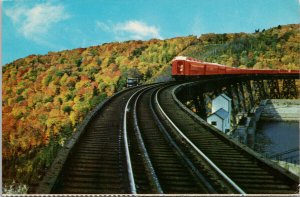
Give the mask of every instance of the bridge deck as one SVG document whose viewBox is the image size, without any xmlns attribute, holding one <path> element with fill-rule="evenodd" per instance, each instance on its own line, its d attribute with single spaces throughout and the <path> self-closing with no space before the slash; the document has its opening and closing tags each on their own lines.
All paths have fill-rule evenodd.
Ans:
<svg viewBox="0 0 300 197">
<path fill-rule="evenodd" d="M 228 176 L 242 188 L 247 193 L 295 193 L 297 189 L 297 182 L 288 178 L 280 172 L 274 169 L 246 151 L 237 146 L 226 136 L 219 133 L 213 129 L 205 125 L 198 121 L 180 107 L 172 97 L 172 92 L 175 87 L 173 86 L 164 90 L 159 96 L 159 101 L 161 104 L 163 109 L 170 118 L 183 133 L 202 151 Z M 175 138 L 176 134 L 174 132 L 173 137 Z"/>
<path fill-rule="evenodd" d="M 195 146 L 205 153 L 207 157 L 246 193 L 285 193 L 292 194 L 296 192 L 299 181 L 294 177 L 259 158 L 253 153 L 214 129 L 187 112 L 174 96 L 173 92 L 175 85 L 170 87 L 157 91 L 161 87 L 168 84 L 158 84 L 131 89 L 121 92 L 107 101 L 98 109 L 93 119 L 89 119 L 82 135 L 77 135 L 77 143 L 73 146 L 66 146 L 70 151 L 62 156 L 66 159 L 56 160 L 42 182 L 38 192 L 67 193 L 105 193 L 109 194 L 118 193 L 171 193 L 234 193 L 241 192 L 201 157 L 200 157 L 195 148 L 189 145 L 170 124 L 159 108 L 160 105 L 168 116 Z M 126 141 L 128 137 L 128 149 L 130 153 L 131 163 L 125 155 Z M 135 181 L 128 181 L 131 174 Z M 136 130 L 140 130 L 140 138 L 138 135 Z M 132 167 L 132 172 L 130 172 L 128 167 Z"/>
<path fill-rule="evenodd" d="M 61 183 L 54 193 L 99 193 L 97 194 L 106 193 L 129 193 L 126 162 L 124 151 L 124 147 L 122 133 L 122 113 L 125 105 L 128 99 L 136 89 L 133 89 L 118 96 L 105 106 L 90 123 L 83 135 L 72 151 L 65 164 L 61 176 L 62 178 Z"/>
<path fill-rule="evenodd" d="M 149 157 L 152 163 L 163 193 L 167 194 L 178 193 L 207 193 L 206 189 L 198 179 L 198 178 L 194 176 L 190 169 L 176 151 L 170 144 L 168 140 L 164 136 L 160 129 L 157 125 L 155 118 L 153 116 L 150 104 L 151 99 L 151 95 L 155 89 L 151 90 L 142 95 L 137 105 L 137 109 L 138 123 L 142 138 L 143 138 L 146 150 L 148 151 Z"/>
</svg>

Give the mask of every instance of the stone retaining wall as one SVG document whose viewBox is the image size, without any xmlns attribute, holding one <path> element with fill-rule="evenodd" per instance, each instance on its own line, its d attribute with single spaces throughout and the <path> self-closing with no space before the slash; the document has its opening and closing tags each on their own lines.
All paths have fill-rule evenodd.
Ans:
<svg viewBox="0 0 300 197">
<path fill-rule="evenodd" d="M 276 99 L 271 99 L 273 100 L 267 100 L 267 101 L 266 105 L 265 105 L 260 118 L 261 120 L 280 121 L 299 121 L 300 113 L 300 100 L 277 99 Z"/>
</svg>

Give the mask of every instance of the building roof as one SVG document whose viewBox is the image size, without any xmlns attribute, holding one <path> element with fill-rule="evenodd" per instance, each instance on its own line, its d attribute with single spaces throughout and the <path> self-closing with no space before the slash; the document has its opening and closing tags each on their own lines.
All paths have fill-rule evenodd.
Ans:
<svg viewBox="0 0 300 197">
<path fill-rule="evenodd" d="M 226 95 L 227 94 L 222 93 L 220 96 L 224 97 L 226 100 L 230 101 L 233 100 Z"/>
<path fill-rule="evenodd" d="M 225 94 L 223 93 L 221 94 L 215 98 L 214 97 L 213 101 L 219 98 L 219 97 L 223 97 L 225 99 L 229 102 L 231 102 L 232 99 Z"/>
<path fill-rule="evenodd" d="M 225 120 L 229 115 L 229 113 L 225 110 L 222 108 L 221 108 L 215 112 L 208 117 L 215 115 L 219 117 L 223 120 Z"/>
</svg>

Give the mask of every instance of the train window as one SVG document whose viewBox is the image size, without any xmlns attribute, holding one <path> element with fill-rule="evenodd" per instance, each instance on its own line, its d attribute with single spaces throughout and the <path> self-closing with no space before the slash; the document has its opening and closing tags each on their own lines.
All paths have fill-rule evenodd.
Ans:
<svg viewBox="0 0 300 197">
<path fill-rule="evenodd" d="M 179 71 L 182 72 L 183 72 L 183 65 L 179 65 Z"/>
<path fill-rule="evenodd" d="M 177 66 L 177 72 L 179 73 L 183 73 L 184 68 L 183 61 L 178 61 Z"/>
</svg>

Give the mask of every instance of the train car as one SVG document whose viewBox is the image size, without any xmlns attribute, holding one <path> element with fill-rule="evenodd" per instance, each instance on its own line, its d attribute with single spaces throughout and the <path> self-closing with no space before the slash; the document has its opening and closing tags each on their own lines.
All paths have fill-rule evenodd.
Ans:
<svg viewBox="0 0 300 197">
<path fill-rule="evenodd" d="M 274 74 L 272 75 L 277 74 L 277 70 L 269 70 L 269 74 Z"/>
<path fill-rule="evenodd" d="M 225 75 L 226 73 L 226 66 L 220 65 L 219 66 L 219 74 L 221 75 Z"/>
<path fill-rule="evenodd" d="M 188 70 L 189 68 L 189 74 L 193 76 L 200 75 L 205 75 L 205 69 L 206 65 L 200 62 L 191 61 L 187 67 Z"/>
<path fill-rule="evenodd" d="M 228 75 L 229 75 L 233 74 L 233 68 L 231 67 L 227 67 L 225 68 L 226 72 L 224 72 Z"/>
<path fill-rule="evenodd" d="M 176 79 L 194 78 L 223 75 L 262 75 L 291 74 L 295 75 L 296 74 L 300 74 L 300 70 L 286 70 L 282 69 L 278 70 L 264 69 L 244 69 L 232 67 L 225 66 L 220 64 L 204 62 L 193 58 L 182 56 L 176 56 L 172 61 L 172 76 Z"/>
<path fill-rule="evenodd" d="M 172 62 L 172 76 L 178 79 L 185 76 L 194 76 L 205 75 L 205 67 L 207 66 L 200 61 L 198 61 L 192 58 L 182 56 L 178 56 L 174 58 Z"/>
<path fill-rule="evenodd" d="M 293 75 L 297 74 L 300 75 L 300 70 L 292 70 L 282 69 L 278 69 L 280 70 L 276 70 L 276 74 L 289 74 Z M 300 76 L 299 77 L 300 79 Z"/>
<path fill-rule="evenodd" d="M 300 70 L 290 70 L 290 73 L 295 74 L 299 74 L 300 76 Z"/>
<path fill-rule="evenodd" d="M 205 65 L 205 75 L 217 75 L 221 74 L 219 72 L 219 66 L 215 64 L 207 63 Z"/>
<path fill-rule="evenodd" d="M 258 74 L 261 74 L 265 75 L 270 74 L 270 70 L 264 69 L 260 69 L 259 71 L 258 69 Z"/>
<path fill-rule="evenodd" d="M 241 69 L 241 73 L 244 74 L 248 75 L 251 74 L 252 74 L 252 69 Z"/>
<path fill-rule="evenodd" d="M 232 73 L 232 74 L 236 75 L 241 74 L 243 74 L 239 68 L 233 67 L 231 68 L 233 68 Z"/>
<path fill-rule="evenodd" d="M 184 72 L 188 69 L 185 69 L 186 62 L 187 58 L 182 56 L 177 56 L 179 57 L 175 57 L 172 62 L 172 76 L 174 77 L 178 77 L 186 75 L 187 75 L 189 74 Z"/>
<path fill-rule="evenodd" d="M 127 77 L 126 86 L 127 87 L 131 87 L 138 86 L 140 81 L 140 78 L 136 78 L 130 77 L 128 79 Z"/>
</svg>

